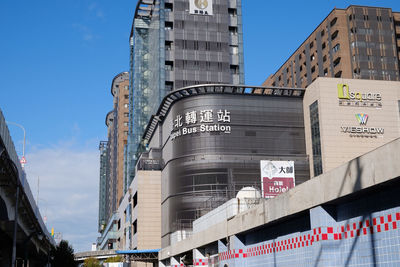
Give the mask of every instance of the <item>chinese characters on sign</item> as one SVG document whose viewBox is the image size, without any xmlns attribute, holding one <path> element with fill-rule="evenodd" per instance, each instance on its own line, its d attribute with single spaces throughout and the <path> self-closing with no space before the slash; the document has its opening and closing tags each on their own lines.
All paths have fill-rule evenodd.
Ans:
<svg viewBox="0 0 400 267">
<path fill-rule="evenodd" d="M 173 130 L 171 134 L 171 141 L 180 136 L 197 133 L 206 132 L 219 132 L 229 134 L 231 131 L 231 125 L 226 125 L 231 122 L 230 112 L 226 110 L 222 110 L 220 109 L 215 112 L 214 110 L 210 109 L 204 109 L 206 110 L 194 111 L 189 111 L 182 115 L 180 114 L 176 115 L 173 120 Z"/>
<path fill-rule="evenodd" d="M 213 15 L 213 11 L 212 6 L 213 5 L 212 0 L 190 0 L 189 8 L 189 12 L 190 14 L 203 15 Z"/>
<path fill-rule="evenodd" d="M 295 183 L 294 166 L 294 161 L 260 161 L 261 174 L 262 192 L 264 198 L 272 198 L 280 194 L 285 192 L 294 187 Z"/>
</svg>

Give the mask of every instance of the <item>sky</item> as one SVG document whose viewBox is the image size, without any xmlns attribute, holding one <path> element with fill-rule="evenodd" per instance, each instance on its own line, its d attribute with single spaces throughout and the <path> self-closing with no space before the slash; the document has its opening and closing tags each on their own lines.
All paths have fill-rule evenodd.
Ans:
<svg viewBox="0 0 400 267">
<path fill-rule="evenodd" d="M 112 109 L 111 81 L 118 73 L 129 70 L 129 33 L 137 0 L 39 0 L 0 0 L 0 108 L 6 120 L 23 125 L 26 131 L 26 170 L 31 189 L 38 201 L 42 215 L 46 217 L 48 229 L 52 227 L 71 243 L 75 251 L 86 251 L 97 238 L 99 166 L 98 142 L 106 139 L 105 115 Z M 242 0 L 245 70 L 245 79 L 247 85 L 260 85 L 270 74 L 274 73 L 330 12 L 334 7 L 345 8 L 351 4 L 387 7 L 400 12 L 400 1 L 315 1 L 289 1 Z M 23 130 L 13 125 L 9 126 L 18 155 L 22 155 Z"/>
</svg>

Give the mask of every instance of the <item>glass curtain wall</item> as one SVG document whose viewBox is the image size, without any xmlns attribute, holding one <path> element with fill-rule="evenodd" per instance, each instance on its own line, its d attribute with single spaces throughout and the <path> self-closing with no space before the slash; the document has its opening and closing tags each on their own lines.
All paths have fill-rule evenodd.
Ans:
<svg viewBox="0 0 400 267">
<path fill-rule="evenodd" d="M 164 1 L 160 0 L 155 2 L 150 16 L 136 16 L 134 20 L 133 31 L 133 35 L 130 41 L 131 51 L 131 94 L 132 96 L 130 105 L 131 117 L 131 130 L 128 147 L 128 162 L 127 166 L 129 179 L 127 179 L 129 185 L 135 174 L 135 165 L 139 155 L 145 150 L 145 144 L 141 144 L 141 138 L 150 119 L 151 115 L 155 114 L 159 105 L 165 94 L 165 79 L 164 62 L 165 58 L 164 45 L 165 41 L 164 26 Z"/>
</svg>

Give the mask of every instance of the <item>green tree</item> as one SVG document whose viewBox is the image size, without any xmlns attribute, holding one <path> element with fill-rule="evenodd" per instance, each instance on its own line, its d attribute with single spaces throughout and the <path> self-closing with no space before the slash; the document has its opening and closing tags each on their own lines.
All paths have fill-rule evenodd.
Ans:
<svg viewBox="0 0 400 267">
<path fill-rule="evenodd" d="M 124 261 L 123 260 L 122 256 L 116 256 L 108 258 L 103 262 L 107 263 L 120 262 Z"/>
<path fill-rule="evenodd" d="M 69 245 L 68 241 L 64 240 L 62 240 L 59 244 L 52 252 L 52 266 L 57 267 L 77 267 L 78 265 L 74 258 L 74 251 L 71 245 Z"/>
<path fill-rule="evenodd" d="M 98 260 L 96 258 L 90 257 L 91 258 L 87 258 L 84 262 L 84 265 L 82 266 L 87 267 L 102 267 L 102 266 Z"/>
</svg>

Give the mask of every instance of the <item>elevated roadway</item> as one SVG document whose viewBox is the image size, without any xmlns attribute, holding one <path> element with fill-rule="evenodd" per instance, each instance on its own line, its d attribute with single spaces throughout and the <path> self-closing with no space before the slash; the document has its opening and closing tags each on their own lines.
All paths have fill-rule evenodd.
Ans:
<svg viewBox="0 0 400 267">
<path fill-rule="evenodd" d="M 47 266 L 50 258 L 49 255 L 51 248 L 55 246 L 55 242 L 48 231 L 42 219 L 42 217 L 35 202 L 24 171 L 19 160 L 4 117 L 0 109 L 0 241 L 0 266 Z M 13 265 L 12 258 L 16 259 Z"/>
</svg>

